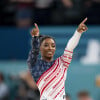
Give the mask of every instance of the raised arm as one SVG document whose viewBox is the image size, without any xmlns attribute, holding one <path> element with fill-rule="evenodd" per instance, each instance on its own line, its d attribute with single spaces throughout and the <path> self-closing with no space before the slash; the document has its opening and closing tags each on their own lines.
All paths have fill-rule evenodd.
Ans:
<svg viewBox="0 0 100 100">
<path fill-rule="evenodd" d="M 70 63 L 72 58 L 73 50 L 75 49 L 79 42 L 81 36 L 83 32 L 87 31 L 88 28 L 87 27 L 85 24 L 85 23 L 87 20 L 87 18 L 85 18 L 79 25 L 77 29 L 74 34 L 68 42 L 68 43 L 64 51 L 64 53 L 61 57 L 62 62 L 63 60 L 64 65 L 68 67 Z"/>
<path fill-rule="evenodd" d="M 39 29 L 37 25 L 38 24 L 35 24 L 35 28 L 34 29 L 33 28 L 31 32 L 32 40 L 32 47 L 29 53 L 28 59 L 27 62 L 29 67 L 32 68 L 35 64 L 37 60 L 39 53 Z"/>
<path fill-rule="evenodd" d="M 69 41 L 67 45 L 67 49 L 71 51 L 75 50 L 74 49 L 78 44 L 81 36 L 83 32 L 87 31 L 88 28 L 87 27 L 85 24 L 85 23 L 87 20 L 87 18 L 85 18 L 79 25 L 77 29 L 72 37 Z"/>
</svg>

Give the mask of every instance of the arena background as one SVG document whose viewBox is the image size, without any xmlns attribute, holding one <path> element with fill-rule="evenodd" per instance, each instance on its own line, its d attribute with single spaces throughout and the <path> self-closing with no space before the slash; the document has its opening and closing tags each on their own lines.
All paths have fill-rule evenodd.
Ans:
<svg viewBox="0 0 100 100">
<path fill-rule="evenodd" d="M 100 9 L 100 4 L 99 0 L 95 1 L 96 0 L 88 0 L 83 2 L 83 0 L 72 0 L 72 4 L 66 2 L 66 6 L 59 0 L 54 2 L 53 6 L 48 7 L 49 9 L 45 8 L 46 11 L 42 11 L 45 10 L 40 7 L 41 8 L 35 8 L 38 6 L 34 6 L 34 8 L 32 4 L 30 9 L 29 10 L 30 2 L 29 4 L 20 2 L 16 4 L 16 2 L 13 3 L 8 1 L 3 2 L 3 0 L 0 4 L 1 9 L 0 22 L 0 72 L 2 72 L 5 78 L 5 83 L 8 87 L 9 94 L 6 96 L 8 96 L 6 100 L 16 100 L 19 96 L 19 92 L 18 94 L 20 84 L 24 82 L 19 78 L 21 73 L 26 72 L 28 69 L 27 62 L 26 62 L 30 48 L 31 48 L 31 40 L 30 31 L 34 26 L 34 22 L 38 22 L 36 23 L 39 24 L 40 34 L 45 34 L 53 36 L 56 40 L 57 48 L 54 59 L 62 55 L 65 47 L 68 41 L 74 33 L 77 28 L 79 23 L 86 17 L 88 17 L 87 25 L 88 27 L 88 31 L 84 33 L 83 34 L 80 41 L 79 45 L 77 47 L 74 52 L 73 59 L 68 70 L 67 80 L 65 85 L 66 89 L 66 93 L 69 93 L 71 97 L 71 100 L 77 100 L 77 95 L 79 92 L 84 90 L 89 92 L 94 100 L 100 100 L 100 85 L 97 81 L 99 80 L 100 83 L 100 17 L 99 11 Z M 29 94 L 32 95 L 27 97 L 22 100 L 39 100 L 38 97 L 38 93 L 32 92 Z M 47 19 L 50 13 L 48 12 L 51 12 L 52 18 Z M 20 5 L 21 6 L 19 12 L 18 11 L 18 7 L 16 7 Z M 32 91 L 36 91 L 33 87 Z M 35 14 L 37 10 L 38 14 Z M 35 19 L 39 17 L 41 18 L 39 19 Z M 50 22 L 47 21 L 50 20 Z M 98 13 L 95 12 L 97 11 Z"/>
</svg>

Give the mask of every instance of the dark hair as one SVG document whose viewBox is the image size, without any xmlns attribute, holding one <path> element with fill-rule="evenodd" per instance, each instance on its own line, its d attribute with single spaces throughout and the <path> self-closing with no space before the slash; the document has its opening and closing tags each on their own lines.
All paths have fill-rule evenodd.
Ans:
<svg viewBox="0 0 100 100">
<path fill-rule="evenodd" d="M 49 38 L 54 40 L 55 43 L 55 39 L 51 36 L 47 35 L 41 35 L 39 36 L 40 42 L 40 47 L 42 43 L 45 39 Z"/>
<path fill-rule="evenodd" d="M 79 92 L 77 96 L 80 97 L 85 97 L 90 96 L 89 92 L 87 91 L 83 91 Z"/>
</svg>

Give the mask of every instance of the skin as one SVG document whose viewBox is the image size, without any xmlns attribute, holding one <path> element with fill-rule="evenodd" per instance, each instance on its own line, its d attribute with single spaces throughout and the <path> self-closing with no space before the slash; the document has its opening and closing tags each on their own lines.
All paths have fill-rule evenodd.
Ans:
<svg viewBox="0 0 100 100">
<path fill-rule="evenodd" d="M 66 97 L 66 100 L 70 100 L 70 98 Z"/>
<path fill-rule="evenodd" d="M 80 97 L 79 100 L 93 100 L 89 97 L 87 96 L 85 97 Z"/>
<path fill-rule="evenodd" d="M 52 61 L 56 48 L 54 40 L 50 38 L 46 38 L 48 39 L 45 39 L 42 43 L 40 47 L 40 51 L 41 53 L 42 59 L 48 62 Z"/>
<path fill-rule="evenodd" d="M 56 48 L 54 40 L 50 38 L 46 38 L 48 39 L 45 39 L 42 43 L 40 47 L 40 51 L 41 53 L 42 59 L 48 62 L 52 61 Z M 85 24 L 85 23 L 87 20 L 87 18 L 85 18 L 79 25 L 77 29 L 77 31 L 81 34 L 86 31 L 87 31 L 88 28 L 87 27 Z M 34 26 L 35 24 L 35 28 L 33 30 L 32 28 L 31 34 L 32 38 L 34 36 L 39 36 L 39 29 L 37 24 L 35 22 Z"/>
</svg>

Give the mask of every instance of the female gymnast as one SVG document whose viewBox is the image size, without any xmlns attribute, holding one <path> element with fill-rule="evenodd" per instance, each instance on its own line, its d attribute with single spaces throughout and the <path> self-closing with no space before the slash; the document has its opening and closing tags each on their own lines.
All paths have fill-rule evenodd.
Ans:
<svg viewBox="0 0 100 100">
<path fill-rule="evenodd" d="M 63 55 L 54 60 L 53 59 L 54 54 L 56 49 L 56 44 L 54 39 L 50 36 L 43 36 L 39 35 L 39 29 L 36 23 L 34 28 L 31 33 L 32 39 L 32 48 L 30 52 L 29 51 L 29 56 L 27 61 L 28 63 L 29 69 L 32 75 L 32 76 L 36 83 L 39 89 L 40 93 L 40 100 L 65 100 L 64 96 L 65 94 L 65 82 L 67 74 L 67 70 L 71 61 L 74 48 L 76 47 L 79 42 L 81 36 L 83 32 L 87 31 L 88 28 L 87 27 L 85 24 L 85 23 L 87 20 L 87 18 L 85 18 L 80 24 L 74 34 L 68 42 L 68 43 L 64 51 Z M 41 58 L 39 58 L 39 50 L 41 54 Z"/>
</svg>

